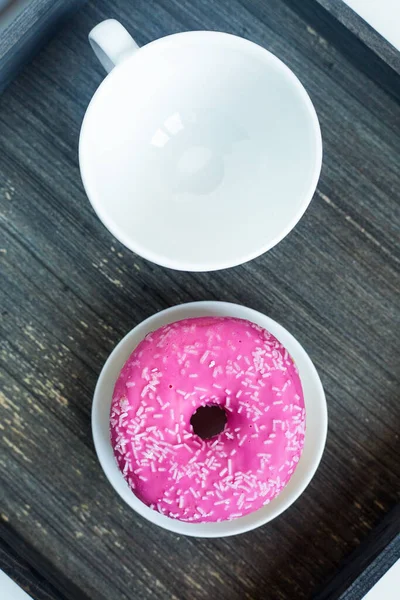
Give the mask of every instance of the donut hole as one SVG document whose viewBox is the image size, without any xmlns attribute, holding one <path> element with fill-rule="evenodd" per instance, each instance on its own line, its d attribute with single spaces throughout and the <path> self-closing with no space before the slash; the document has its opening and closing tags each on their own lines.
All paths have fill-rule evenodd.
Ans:
<svg viewBox="0 0 400 600">
<path fill-rule="evenodd" d="M 194 433 L 202 439 L 206 440 L 216 436 L 223 431 L 227 422 L 227 414 L 223 407 L 219 405 L 213 404 L 199 407 L 193 414 L 190 420 Z"/>
</svg>

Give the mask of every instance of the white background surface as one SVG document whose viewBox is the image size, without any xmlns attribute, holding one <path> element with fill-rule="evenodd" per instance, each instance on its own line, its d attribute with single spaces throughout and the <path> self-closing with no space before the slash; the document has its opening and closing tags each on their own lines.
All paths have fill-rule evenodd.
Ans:
<svg viewBox="0 0 400 600">
<path fill-rule="evenodd" d="M 343 0 L 395 47 L 400 51 L 400 0 Z"/>
<path fill-rule="evenodd" d="M 24 591 L 0 569 L 0 594 L 1 600 L 32 600 L 30 596 Z"/>
</svg>

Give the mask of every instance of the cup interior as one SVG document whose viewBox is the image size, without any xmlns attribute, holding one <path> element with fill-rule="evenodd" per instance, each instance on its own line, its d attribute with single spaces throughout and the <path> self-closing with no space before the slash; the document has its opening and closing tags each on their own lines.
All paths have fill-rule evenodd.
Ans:
<svg viewBox="0 0 400 600">
<path fill-rule="evenodd" d="M 321 166 L 321 137 L 315 110 L 305 90 L 293 73 L 276 57 L 258 45 L 232 35 L 213 32 L 191 32 L 168 36 L 143 47 L 111 72 L 101 85 L 91 101 L 83 123 L 80 142 L 80 164 L 84 185 L 95 210 L 112 233 L 129 248 L 154 262 L 168 267 L 196 271 L 218 269 L 236 265 L 257 256 L 280 241 L 298 221 L 310 201 L 315 189 Z"/>
<path fill-rule="evenodd" d="M 127 334 L 110 355 L 102 370 L 95 390 L 92 409 L 92 429 L 94 442 L 99 461 L 110 483 L 125 502 L 139 514 L 153 523 L 178 534 L 200 537 L 223 537 L 245 532 L 263 525 L 283 512 L 300 496 L 312 478 L 319 464 L 325 444 L 327 431 L 327 410 L 324 392 L 317 371 L 304 349 L 289 332 L 276 322 L 261 313 L 239 305 L 221 302 L 195 302 L 166 309 L 144 321 Z M 126 483 L 116 463 L 110 440 L 109 424 L 111 401 L 115 383 L 122 368 L 132 351 L 148 333 L 166 324 L 183 319 L 201 316 L 230 316 L 249 320 L 269 330 L 287 349 L 298 367 L 303 389 L 306 409 L 306 424 L 305 443 L 300 460 L 292 477 L 281 493 L 268 504 L 257 511 L 234 520 L 217 523 L 188 523 L 170 518 L 151 509 L 135 496 Z"/>
</svg>

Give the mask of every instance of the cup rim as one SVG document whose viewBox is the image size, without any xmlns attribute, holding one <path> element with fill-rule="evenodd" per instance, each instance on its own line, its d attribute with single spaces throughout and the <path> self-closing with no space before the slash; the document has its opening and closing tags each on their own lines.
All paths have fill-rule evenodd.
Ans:
<svg viewBox="0 0 400 600">
<path fill-rule="evenodd" d="M 318 117 L 314 106 L 305 88 L 293 71 L 280 59 L 267 49 L 254 42 L 232 34 L 213 31 L 190 31 L 177 33 L 165 36 L 150 42 L 141 47 L 128 58 L 113 69 L 103 80 L 95 92 L 86 110 L 80 132 L 78 153 L 81 177 L 86 194 L 95 212 L 103 224 L 111 233 L 118 240 L 131 251 L 156 264 L 168 268 L 181 271 L 198 272 L 208 272 L 231 268 L 250 261 L 266 252 L 283 240 L 298 223 L 312 200 L 319 178 L 322 166 L 322 156 L 323 152 L 321 132 Z M 287 223 L 275 237 L 269 239 L 255 250 L 229 260 L 208 260 L 192 262 L 186 260 L 184 256 L 178 260 L 164 256 L 143 245 L 120 229 L 103 207 L 99 194 L 91 183 L 92 179 L 89 175 L 88 159 L 83 150 L 83 142 L 89 113 L 99 100 L 101 94 L 119 74 L 122 70 L 131 68 L 143 53 L 157 45 L 163 45 L 174 42 L 178 39 L 182 42 L 193 36 L 202 39 L 205 43 L 217 37 L 226 40 L 228 44 L 251 47 L 254 51 L 276 65 L 297 91 L 306 109 L 314 141 L 313 171 L 307 191 L 304 193 L 302 201 Z"/>
<path fill-rule="evenodd" d="M 282 326 L 262 313 L 238 304 L 214 301 L 198 301 L 174 306 L 154 314 L 137 325 L 119 342 L 109 356 L 102 369 L 95 388 L 92 407 L 92 432 L 95 449 L 101 466 L 109 482 L 122 499 L 135 511 L 150 522 L 170 531 L 179 534 L 197 537 L 225 537 L 242 533 L 255 529 L 275 518 L 292 505 L 303 492 L 310 482 L 320 462 L 324 450 L 327 433 L 327 407 L 324 391 L 318 374 L 309 356 L 297 340 Z M 217 523 L 189 523 L 170 518 L 151 509 L 135 496 L 124 479 L 115 461 L 109 433 L 109 418 L 113 389 L 120 371 L 133 350 L 146 334 L 168 323 L 197 316 L 229 316 L 246 319 L 258 324 L 267 329 L 283 343 L 295 360 L 303 386 L 306 380 L 308 386 L 305 390 L 306 418 L 305 442 L 302 454 L 293 476 L 283 490 L 267 505 L 254 512 L 234 520 Z"/>
</svg>

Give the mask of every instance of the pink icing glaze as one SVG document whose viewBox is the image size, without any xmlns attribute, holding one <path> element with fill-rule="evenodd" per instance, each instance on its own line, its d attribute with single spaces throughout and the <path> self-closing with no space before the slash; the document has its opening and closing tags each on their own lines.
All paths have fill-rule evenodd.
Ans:
<svg viewBox="0 0 400 600">
<path fill-rule="evenodd" d="M 304 400 L 300 379 L 295 365 L 287 351 L 278 340 L 264 329 L 248 321 L 231 318 L 206 317 L 180 321 L 161 328 L 147 336 L 132 353 L 121 372 L 115 386 L 110 415 L 111 440 L 118 465 L 133 492 L 147 505 L 167 516 L 189 522 L 213 522 L 234 519 L 254 511 L 271 501 L 285 487 L 296 467 L 304 445 L 305 417 Z M 204 441 L 194 433 L 190 420 L 196 409 L 207 404 L 219 404 L 225 408 L 227 421 L 224 431 Z"/>
</svg>

